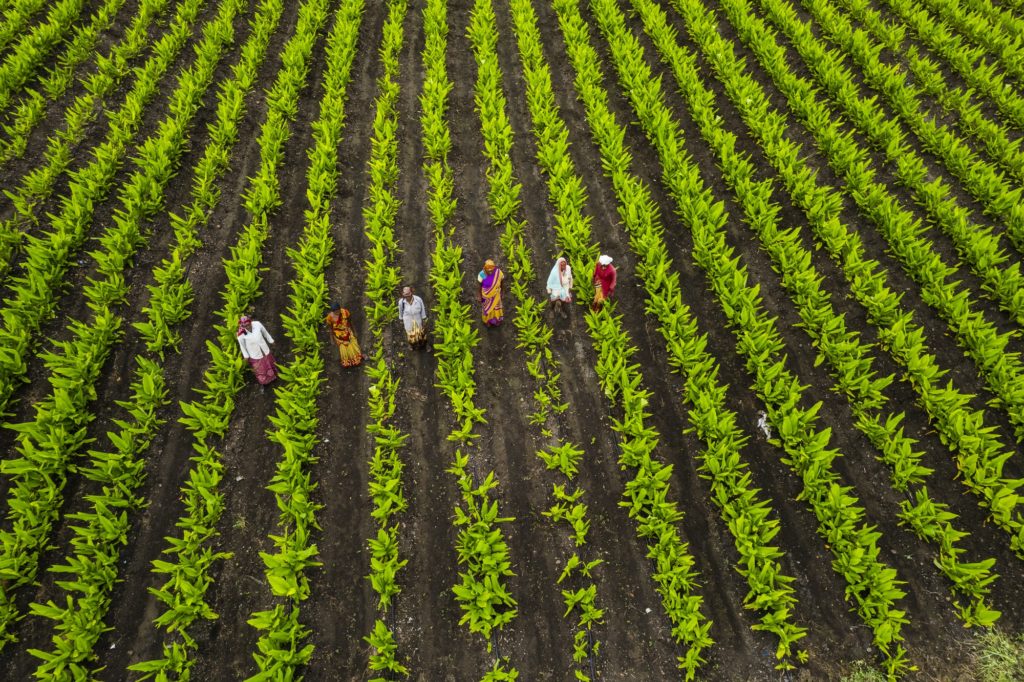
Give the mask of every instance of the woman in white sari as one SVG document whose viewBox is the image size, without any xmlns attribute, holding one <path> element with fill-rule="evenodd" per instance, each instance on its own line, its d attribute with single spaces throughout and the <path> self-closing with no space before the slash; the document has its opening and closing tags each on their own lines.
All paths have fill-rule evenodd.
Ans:
<svg viewBox="0 0 1024 682">
<path fill-rule="evenodd" d="M 573 285 L 573 277 L 571 268 L 564 257 L 558 257 L 548 277 L 546 286 L 550 301 L 562 316 L 566 316 L 566 306 L 572 302 L 571 290 Z"/>
</svg>

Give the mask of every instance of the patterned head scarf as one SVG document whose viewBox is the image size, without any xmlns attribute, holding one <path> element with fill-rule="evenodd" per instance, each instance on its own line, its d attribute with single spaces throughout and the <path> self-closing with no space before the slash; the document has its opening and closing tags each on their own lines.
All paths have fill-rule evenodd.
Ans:
<svg viewBox="0 0 1024 682">
<path fill-rule="evenodd" d="M 239 319 L 237 333 L 236 331 L 236 336 L 240 336 L 248 332 L 252 321 L 248 315 L 242 315 Z"/>
<path fill-rule="evenodd" d="M 485 272 L 489 273 L 493 271 L 496 266 L 495 262 L 491 259 L 486 259 L 483 268 Z"/>
</svg>

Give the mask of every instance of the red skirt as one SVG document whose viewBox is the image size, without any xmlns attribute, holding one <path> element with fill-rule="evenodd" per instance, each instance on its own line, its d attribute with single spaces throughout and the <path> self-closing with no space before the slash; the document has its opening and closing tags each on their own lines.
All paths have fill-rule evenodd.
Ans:
<svg viewBox="0 0 1024 682">
<path fill-rule="evenodd" d="M 272 355 L 269 353 L 262 358 L 258 359 L 249 359 L 249 362 L 253 369 L 257 380 L 261 385 L 265 385 L 274 381 L 278 376 L 275 361 Z"/>
</svg>

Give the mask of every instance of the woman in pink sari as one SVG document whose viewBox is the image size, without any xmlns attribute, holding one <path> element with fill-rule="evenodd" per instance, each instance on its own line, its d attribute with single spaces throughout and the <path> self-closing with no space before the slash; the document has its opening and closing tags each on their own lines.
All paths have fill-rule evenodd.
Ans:
<svg viewBox="0 0 1024 682">
<path fill-rule="evenodd" d="M 478 281 L 480 285 L 479 299 L 481 303 L 481 317 L 486 326 L 499 326 L 503 320 L 503 310 L 501 296 L 501 286 L 503 279 L 503 271 L 497 267 L 493 260 L 489 259 L 485 261 L 483 269 L 478 275 Z"/>
<path fill-rule="evenodd" d="M 261 323 L 244 314 L 240 319 L 236 335 L 243 357 L 250 363 L 262 391 L 264 386 L 274 381 L 278 376 L 274 357 L 270 351 L 270 345 L 274 343 L 273 339 Z"/>
</svg>

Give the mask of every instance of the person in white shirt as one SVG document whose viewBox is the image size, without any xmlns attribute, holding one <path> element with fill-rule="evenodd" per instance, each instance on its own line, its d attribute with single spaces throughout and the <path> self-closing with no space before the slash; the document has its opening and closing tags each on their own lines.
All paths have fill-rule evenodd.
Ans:
<svg viewBox="0 0 1024 682">
<path fill-rule="evenodd" d="M 566 306 L 572 302 L 573 277 L 571 268 L 564 257 L 559 257 L 549 274 L 546 286 L 551 304 L 555 306 L 561 316 L 566 317 Z"/>
<path fill-rule="evenodd" d="M 237 338 L 243 357 L 249 362 L 260 385 L 262 390 L 264 386 L 274 381 L 277 377 L 276 363 L 269 346 L 275 342 L 264 326 L 258 321 L 253 320 L 245 314 L 240 318 L 237 333 Z"/>
<path fill-rule="evenodd" d="M 426 342 L 426 310 L 423 300 L 418 296 L 414 295 L 412 287 L 407 286 L 402 289 L 402 296 L 398 302 L 399 319 L 403 322 L 410 346 L 414 348 L 422 348 Z"/>
</svg>

